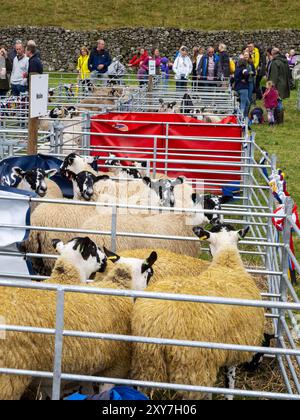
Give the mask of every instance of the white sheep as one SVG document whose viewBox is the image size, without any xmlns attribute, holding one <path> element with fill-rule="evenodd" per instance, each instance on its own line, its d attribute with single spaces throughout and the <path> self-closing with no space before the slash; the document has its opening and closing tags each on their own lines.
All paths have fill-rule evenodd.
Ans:
<svg viewBox="0 0 300 420">
<path fill-rule="evenodd" d="M 263 343 L 265 321 L 263 309 L 243 306 L 232 306 L 186 302 L 146 299 L 138 299 L 134 307 L 132 319 L 132 331 L 135 336 L 222 343 L 252 346 L 259 346 Z M 252 300 L 261 300 L 260 292 L 253 279 L 246 271 L 237 248 L 238 239 L 245 237 L 248 229 L 236 233 L 230 225 L 218 225 L 208 232 L 199 227 L 193 230 L 200 239 L 209 241 L 213 258 L 212 265 L 197 278 L 189 276 L 189 267 L 179 276 L 170 276 L 149 286 L 147 291 L 206 296 Z M 132 365 L 132 378 L 144 381 L 167 382 L 211 387 L 215 385 L 218 373 L 222 367 L 229 368 L 228 377 L 232 389 L 234 385 L 235 366 L 251 361 L 253 354 L 245 352 L 169 346 L 139 343 L 134 345 Z M 192 392 L 187 394 L 188 399 L 199 399 L 201 394 Z"/>
<path fill-rule="evenodd" d="M 67 293 L 65 297 L 64 322 L 64 329 L 69 330 L 128 335 L 130 334 L 130 321 L 133 303 L 132 298 L 74 293 Z M 130 369 L 131 351 L 131 343 L 112 341 L 65 337 L 63 347 L 62 370 L 68 373 L 103 376 L 117 378 L 126 378 Z M 6 324 L 39 328 L 55 328 L 56 310 L 56 292 L 18 288 L 4 287 L 0 286 L 0 314 Z M 35 371 L 52 371 L 54 359 L 54 336 L 29 333 L 7 332 L 5 340 L 0 340 L 1 367 L 13 369 L 23 369 Z M 54 241 L 54 246 L 61 255 L 55 265 L 51 278 L 47 283 L 64 284 L 79 284 L 96 272 L 105 270 L 106 264 L 106 258 L 102 251 L 91 241 L 87 238 L 77 238 L 65 245 L 60 241 Z M 146 286 L 153 272 L 152 266 L 157 258 L 153 252 L 148 260 L 134 261 L 132 265 L 117 264 L 104 280 L 95 285 L 107 289 L 126 289 L 137 288 L 141 290 Z M 27 376 L 12 376 L 0 374 L 0 400 L 19 400 L 31 382 L 31 378 Z"/>
<path fill-rule="evenodd" d="M 14 167 L 12 170 L 12 176 L 16 181 L 15 187 L 23 190 L 36 193 L 39 196 L 43 198 L 56 199 L 62 199 L 63 195 L 61 190 L 55 182 L 50 180 L 50 178 L 56 175 L 57 171 L 56 169 L 44 170 L 39 168 L 25 171 L 18 167 Z"/>
<path fill-rule="evenodd" d="M 209 268 L 211 262 L 172 252 L 165 249 L 156 249 L 157 259 L 158 260 L 155 266 L 154 274 L 150 284 L 164 279 L 170 275 L 170 273 L 175 276 L 180 276 L 187 266 L 188 268 L 189 276 L 200 276 L 203 272 Z M 121 263 L 128 264 L 129 259 L 145 260 L 151 252 L 151 249 L 137 249 L 122 251 L 119 255 L 108 250 L 104 246 L 104 251 L 108 258 L 113 263 Z M 95 281 L 102 279 L 105 274 L 96 273 Z M 109 263 L 108 265 L 107 272 L 112 269 L 113 265 Z"/>
</svg>

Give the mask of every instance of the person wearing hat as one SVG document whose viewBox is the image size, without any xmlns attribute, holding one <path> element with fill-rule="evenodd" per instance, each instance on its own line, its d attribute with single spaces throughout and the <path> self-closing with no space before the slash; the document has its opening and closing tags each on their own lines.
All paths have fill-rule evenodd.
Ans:
<svg viewBox="0 0 300 420">
<path fill-rule="evenodd" d="M 188 51 L 187 47 L 183 46 L 182 48 L 181 46 L 180 52 L 174 63 L 173 68 L 173 70 L 175 74 L 176 85 L 176 89 L 179 90 L 186 89 L 189 77 L 191 74 L 193 69 L 193 65 L 191 60 L 189 56 L 188 55 Z"/>
</svg>

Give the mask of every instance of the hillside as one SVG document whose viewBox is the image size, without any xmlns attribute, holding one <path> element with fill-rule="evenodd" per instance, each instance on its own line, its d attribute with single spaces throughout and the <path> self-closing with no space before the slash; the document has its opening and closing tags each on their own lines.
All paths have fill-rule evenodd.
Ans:
<svg viewBox="0 0 300 420">
<path fill-rule="evenodd" d="M 88 0 L 84 3 L 79 0 L 66 1 L 54 0 L 1 0 L 0 26 L 17 25 L 60 26 L 71 29 L 102 29 L 115 27 L 138 26 L 153 26 L 176 27 L 205 30 L 215 30 L 226 29 L 230 30 L 300 28 L 300 0 L 228 0 L 224 1 L 218 0 L 205 0 L 189 2 L 182 0 L 145 0 L 141 1 L 133 0 Z"/>
</svg>

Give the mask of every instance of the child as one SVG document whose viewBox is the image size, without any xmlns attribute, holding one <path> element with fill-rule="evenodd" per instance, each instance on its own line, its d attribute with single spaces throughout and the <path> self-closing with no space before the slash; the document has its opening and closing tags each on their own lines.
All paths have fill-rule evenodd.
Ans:
<svg viewBox="0 0 300 420">
<path fill-rule="evenodd" d="M 278 105 L 279 95 L 277 90 L 274 85 L 272 81 L 268 81 L 266 85 L 266 90 L 263 96 L 264 104 L 268 114 L 268 121 L 270 126 L 273 126 L 275 123 L 275 109 L 276 109 Z"/>
<path fill-rule="evenodd" d="M 168 58 L 167 57 L 163 57 L 161 60 L 161 67 L 162 83 L 164 88 L 167 88 L 170 76 L 170 63 Z"/>
<path fill-rule="evenodd" d="M 88 79 L 90 76 L 90 71 L 88 67 L 89 55 L 89 50 L 85 47 L 83 46 L 80 50 L 80 55 L 77 62 L 77 70 L 79 73 L 79 79 L 82 80 Z"/>
</svg>

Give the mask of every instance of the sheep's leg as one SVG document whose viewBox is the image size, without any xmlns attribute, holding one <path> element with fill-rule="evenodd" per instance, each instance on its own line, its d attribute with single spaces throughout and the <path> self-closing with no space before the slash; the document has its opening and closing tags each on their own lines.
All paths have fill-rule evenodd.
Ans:
<svg viewBox="0 0 300 420">
<path fill-rule="evenodd" d="M 258 353 L 254 355 L 250 363 L 245 363 L 243 366 L 245 369 L 251 372 L 253 372 L 257 371 L 263 360 L 265 353 Z M 264 341 L 262 345 L 262 347 L 269 348 L 271 347 L 271 341 L 276 338 L 275 337 L 274 335 L 265 334 L 264 337 Z"/>
<path fill-rule="evenodd" d="M 225 378 L 226 388 L 230 389 L 234 389 L 235 388 L 236 370 L 236 366 L 232 366 L 234 367 L 227 368 L 226 371 Z M 226 399 L 229 401 L 233 401 L 234 397 L 233 395 L 226 395 Z"/>
<path fill-rule="evenodd" d="M 31 381 L 31 378 L 25 377 L 20 376 L 0 375 L 0 400 L 20 400 L 26 389 L 29 385 Z"/>
</svg>

